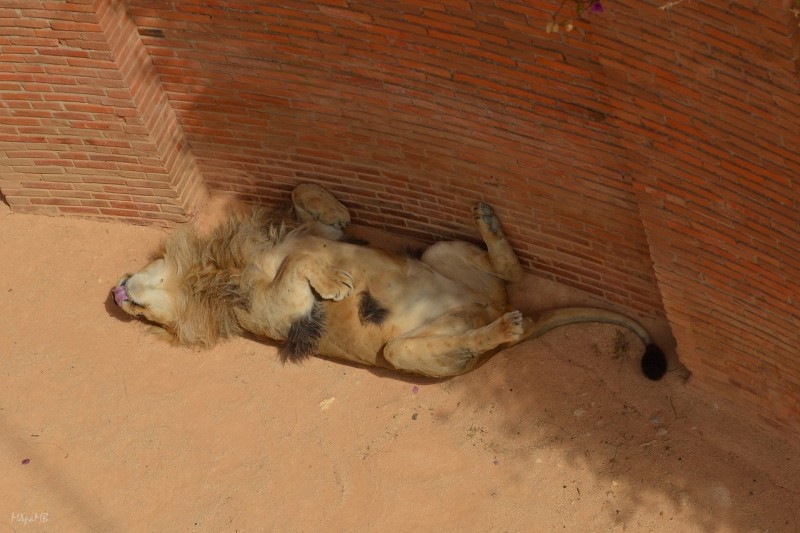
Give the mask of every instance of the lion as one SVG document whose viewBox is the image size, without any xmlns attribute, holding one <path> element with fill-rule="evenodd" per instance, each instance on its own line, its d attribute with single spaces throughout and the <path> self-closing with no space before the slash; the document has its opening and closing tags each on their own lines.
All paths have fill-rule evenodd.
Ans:
<svg viewBox="0 0 800 533">
<path fill-rule="evenodd" d="M 613 323 L 635 332 L 646 346 L 641 365 L 646 377 L 659 380 L 666 372 L 666 358 L 641 325 L 620 313 L 594 308 L 562 308 L 527 317 L 509 305 L 507 285 L 520 279 L 524 272 L 491 206 L 481 202 L 470 213 L 486 248 L 462 241 L 440 241 L 425 249 L 418 258 L 357 242 L 348 242 L 343 231 L 351 221 L 347 209 L 328 191 L 317 185 L 303 184 L 293 189 L 291 205 L 284 208 L 253 207 L 249 212 L 232 214 L 209 233 L 182 227 L 166 239 L 155 259 L 139 272 L 123 276 L 111 293 L 122 311 L 158 325 L 178 344 L 208 347 L 234 335 L 247 334 L 279 342 L 282 361 L 297 361 L 315 355 L 436 378 L 445 378 L 469 372 L 498 351 L 561 326 L 582 322 Z"/>
</svg>

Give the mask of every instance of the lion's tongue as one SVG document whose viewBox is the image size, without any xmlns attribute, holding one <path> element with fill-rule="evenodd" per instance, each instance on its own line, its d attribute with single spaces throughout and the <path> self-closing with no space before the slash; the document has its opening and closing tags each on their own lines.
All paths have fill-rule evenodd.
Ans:
<svg viewBox="0 0 800 533">
<path fill-rule="evenodd" d="M 121 305 L 125 301 L 129 299 L 124 286 L 118 286 L 112 290 L 113 296 L 114 294 L 114 299 L 117 305 Z"/>
</svg>

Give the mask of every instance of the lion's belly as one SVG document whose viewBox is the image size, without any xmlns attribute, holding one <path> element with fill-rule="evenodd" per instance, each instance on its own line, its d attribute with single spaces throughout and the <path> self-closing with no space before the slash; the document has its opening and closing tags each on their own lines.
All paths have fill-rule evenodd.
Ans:
<svg viewBox="0 0 800 533">
<path fill-rule="evenodd" d="M 362 278 L 357 280 L 356 296 L 362 291 L 368 291 L 378 304 L 388 310 L 387 318 L 382 327 L 387 339 L 401 336 L 429 323 L 433 320 L 456 308 L 481 300 L 469 287 L 443 276 L 424 263 L 414 260 L 407 260 L 399 265 L 388 265 L 381 270 L 362 273 Z"/>
<path fill-rule="evenodd" d="M 484 304 L 486 299 L 475 293 L 466 286 L 443 276 L 422 263 L 412 260 L 395 263 L 384 263 L 381 270 L 367 269 L 354 273 L 356 286 L 352 295 L 340 302 L 326 302 L 326 331 L 318 347 L 318 354 L 371 365 L 387 366 L 381 354 L 385 344 L 390 340 L 410 333 L 453 311 L 475 303 Z M 359 311 L 360 295 L 367 291 L 378 305 L 388 311 L 384 320 L 379 324 L 362 320 Z M 502 308 L 488 310 L 487 314 L 492 320 L 502 313 Z"/>
<path fill-rule="evenodd" d="M 456 309 L 480 300 L 468 287 L 446 278 L 435 272 L 428 269 L 411 276 L 399 287 L 383 287 L 374 291 L 375 298 L 380 302 L 386 301 L 390 311 L 386 326 L 391 330 L 392 337 L 405 335 Z"/>
<path fill-rule="evenodd" d="M 374 366 L 383 366 L 381 354 L 384 346 L 387 341 L 381 327 L 369 324 L 363 325 L 358 316 L 358 310 L 352 303 L 345 300 L 340 302 L 328 302 L 326 306 L 326 314 L 325 318 L 326 330 L 319 342 L 317 349 L 319 355 L 341 359 Z"/>
</svg>

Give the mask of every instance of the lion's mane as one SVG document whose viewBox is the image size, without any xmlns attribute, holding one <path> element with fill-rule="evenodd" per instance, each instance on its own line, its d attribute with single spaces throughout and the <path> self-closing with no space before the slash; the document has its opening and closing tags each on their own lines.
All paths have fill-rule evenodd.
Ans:
<svg viewBox="0 0 800 533">
<path fill-rule="evenodd" d="M 237 320 L 235 311 L 237 307 L 246 309 L 249 305 L 250 291 L 244 277 L 246 273 L 252 275 L 253 261 L 278 244 L 302 232 L 296 221 L 283 210 L 275 210 L 259 207 L 244 215 L 231 215 L 206 235 L 190 228 L 184 228 L 172 234 L 164 243 L 160 254 L 171 266 L 177 277 L 177 322 L 168 326 L 176 343 L 209 347 L 222 339 L 242 333 L 242 329 Z"/>
</svg>

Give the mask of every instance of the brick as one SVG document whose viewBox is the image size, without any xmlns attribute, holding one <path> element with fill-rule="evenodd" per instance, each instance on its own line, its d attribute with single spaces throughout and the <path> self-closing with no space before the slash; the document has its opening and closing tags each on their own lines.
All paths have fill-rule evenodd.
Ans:
<svg viewBox="0 0 800 533">
<path fill-rule="evenodd" d="M 371 14 L 356 11 L 351 9 L 344 9 L 340 7 L 320 5 L 318 7 L 320 12 L 326 15 L 337 18 L 345 19 L 360 23 L 369 23 L 373 21 Z"/>
<path fill-rule="evenodd" d="M 59 206 L 59 212 L 63 214 L 69 215 L 92 216 L 96 216 L 101 214 L 100 209 L 90 206 Z"/>
<path fill-rule="evenodd" d="M 74 199 L 61 198 L 49 197 L 48 198 L 42 197 L 35 197 L 31 199 L 31 204 L 34 205 L 61 206 L 75 206 L 80 205 L 80 200 Z"/>
</svg>

